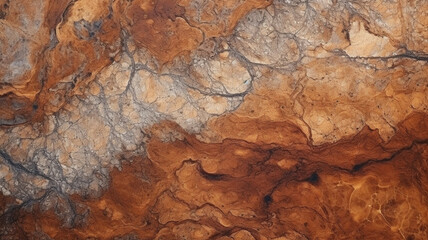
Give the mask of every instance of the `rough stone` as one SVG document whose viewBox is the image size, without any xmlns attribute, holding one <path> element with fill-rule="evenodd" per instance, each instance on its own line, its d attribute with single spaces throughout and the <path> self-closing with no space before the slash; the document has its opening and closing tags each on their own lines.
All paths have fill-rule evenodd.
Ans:
<svg viewBox="0 0 428 240">
<path fill-rule="evenodd" d="M 428 68 L 427 1 L 391 1 L 255 0 L 153 0 L 116 1 L 110 0 L 49 0 L 23 1 L 0 0 L 0 239 L 364 239 L 428 239 L 428 233 Z"/>
</svg>

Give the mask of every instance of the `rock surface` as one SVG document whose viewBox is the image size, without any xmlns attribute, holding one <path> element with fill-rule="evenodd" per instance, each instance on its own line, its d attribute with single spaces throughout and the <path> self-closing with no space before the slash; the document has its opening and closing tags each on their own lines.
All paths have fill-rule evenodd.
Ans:
<svg viewBox="0 0 428 240">
<path fill-rule="evenodd" d="M 379 1 L 220 0 L 212 1 L 190 0 L 59 0 L 14 1 L 0 0 L 0 239 L 327 239 L 428 239 L 428 18 L 428 3 L 424 1 Z"/>
</svg>

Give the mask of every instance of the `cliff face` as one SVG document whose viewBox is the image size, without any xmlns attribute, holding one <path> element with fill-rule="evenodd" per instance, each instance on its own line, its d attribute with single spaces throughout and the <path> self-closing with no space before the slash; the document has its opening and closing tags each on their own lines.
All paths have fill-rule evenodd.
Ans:
<svg viewBox="0 0 428 240">
<path fill-rule="evenodd" d="M 428 239 L 428 2 L 423 0 L 366 1 L 232 0 L 59 0 L 0 0 L 0 239 Z"/>
</svg>

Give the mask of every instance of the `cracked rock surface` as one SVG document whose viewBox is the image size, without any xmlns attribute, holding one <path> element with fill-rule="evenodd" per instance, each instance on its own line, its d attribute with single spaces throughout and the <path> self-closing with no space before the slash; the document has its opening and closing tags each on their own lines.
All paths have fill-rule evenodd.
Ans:
<svg viewBox="0 0 428 240">
<path fill-rule="evenodd" d="M 428 58 L 428 2 L 399 0 L 386 1 L 316 0 L 153 0 L 48 0 L 22 1 L 0 0 L 0 239 L 287 239 L 428 239 Z"/>
</svg>

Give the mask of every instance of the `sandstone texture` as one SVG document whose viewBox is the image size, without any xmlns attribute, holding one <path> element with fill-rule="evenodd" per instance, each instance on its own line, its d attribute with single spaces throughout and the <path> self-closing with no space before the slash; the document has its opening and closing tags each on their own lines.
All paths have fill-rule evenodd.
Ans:
<svg viewBox="0 0 428 240">
<path fill-rule="evenodd" d="M 0 239 L 245 239 L 269 240 L 342 239 L 428 239 L 428 2 L 424 0 L 214 0 L 0 0 Z"/>
</svg>

